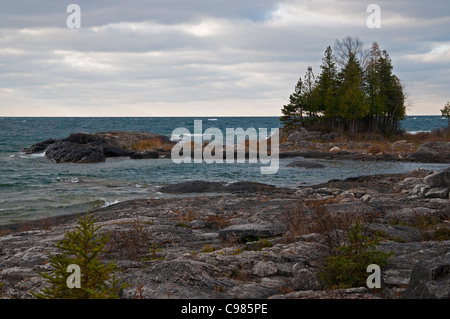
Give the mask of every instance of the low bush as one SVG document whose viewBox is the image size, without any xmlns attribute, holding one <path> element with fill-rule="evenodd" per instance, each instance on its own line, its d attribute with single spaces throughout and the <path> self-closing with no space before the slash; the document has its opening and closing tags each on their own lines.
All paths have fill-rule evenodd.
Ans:
<svg viewBox="0 0 450 319">
<path fill-rule="evenodd" d="M 369 264 L 375 264 L 381 267 L 386 266 L 388 258 L 393 254 L 374 250 L 379 244 L 378 238 L 372 239 L 364 235 L 363 228 L 357 220 L 355 224 L 348 233 L 348 244 L 338 247 L 336 254 L 330 255 L 326 258 L 323 266 L 319 274 L 326 287 L 333 289 L 343 289 L 353 287 L 360 287 L 365 285 L 368 275 L 366 271 Z"/>
</svg>

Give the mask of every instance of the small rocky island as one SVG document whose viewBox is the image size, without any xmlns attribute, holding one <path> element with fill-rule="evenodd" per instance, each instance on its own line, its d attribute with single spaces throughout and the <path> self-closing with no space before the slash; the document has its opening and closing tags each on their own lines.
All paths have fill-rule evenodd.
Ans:
<svg viewBox="0 0 450 319">
<path fill-rule="evenodd" d="M 169 137 L 161 135 L 149 133 L 129 132 L 101 132 L 99 133 L 75 133 L 66 138 L 59 140 L 49 139 L 22 150 L 25 154 L 45 153 L 46 157 L 58 163 L 90 163 L 103 162 L 108 157 L 129 157 L 133 159 L 145 159 L 153 158 L 170 157 L 170 151 L 175 143 L 171 141 Z"/>
<path fill-rule="evenodd" d="M 297 157 L 362 161 L 396 161 L 430 163 L 450 163 L 450 142 L 428 142 L 421 144 L 413 143 L 406 140 L 399 140 L 391 142 L 374 140 L 360 141 L 354 141 L 348 138 L 343 140 L 337 133 L 324 133 L 317 131 L 308 131 L 304 128 L 293 130 L 281 130 L 279 158 Z M 176 143 L 167 136 L 143 132 L 102 132 L 98 133 L 75 133 L 66 138 L 59 140 L 50 139 L 35 144 L 28 148 L 24 148 L 22 152 L 26 154 L 45 153 L 46 157 L 58 163 L 90 163 L 103 162 L 109 157 L 128 157 L 132 159 L 147 159 L 170 158 L 172 148 Z M 322 168 L 316 163 L 293 162 L 291 167 L 316 168 Z M 248 145 L 246 145 L 246 152 L 248 155 Z"/>
</svg>

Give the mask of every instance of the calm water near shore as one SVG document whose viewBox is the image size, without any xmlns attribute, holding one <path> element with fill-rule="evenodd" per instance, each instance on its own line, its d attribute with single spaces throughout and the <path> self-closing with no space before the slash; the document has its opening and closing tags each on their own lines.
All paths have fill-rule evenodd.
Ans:
<svg viewBox="0 0 450 319">
<path fill-rule="evenodd" d="M 216 127 L 225 132 L 225 128 L 278 128 L 280 124 L 277 117 L 254 117 L 248 118 L 238 117 L 218 118 L 0 118 L 0 224 L 76 212 L 83 212 L 96 207 L 103 206 L 128 199 L 167 196 L 157 191 L 160 185 L 192 180 L 219 181 L 233 182 L 238 181 L 251 181 L 292 188 L 302 185 L 310 185 L 325 182 L 331 179 L 339 179 L 362 175 L 405 172 L 417 169 L 438 169 L 448 166 L 439 164 L 360 162 L 314 160 L 325 165 L 326 169 L 314 170 L 290 168 L 286 166 L 295 159 L 280 159 L 280 169 L 276 175 L 261 175 L 260 170 L 261 164 L 174 164 L 170 159 L 152 160 L 132 160 L 125 158 L 109 158 L 105 163 L 87 164 L 56 164 L 50 161 L 41 154 L 27 155 L 20 153 L 21 149 L 49 138 L 63 138 L 74 132 L 124 131 L 145 131 L 169 136 L 176 127 L 186 127 L 192 132 L 195 119 L 203 120 L 203 128 Z M 406 131 L 427 131 L 446 126 L 448 121 L 439 116 L 433 117 L 409 117 L 402 124 Z"/>
</svg>

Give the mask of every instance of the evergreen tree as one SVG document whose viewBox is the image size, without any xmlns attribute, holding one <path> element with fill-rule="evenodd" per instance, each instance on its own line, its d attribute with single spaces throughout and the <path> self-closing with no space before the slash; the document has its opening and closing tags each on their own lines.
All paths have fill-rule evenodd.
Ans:
<svg viewBox="0 0 450 319">
<path fill-rule="evenodd" d="M 349 60 L 345 68 L 342 73 L 343 81 L 340 89 L 339 104 L 339 113 L 341 117 L 348 120 L 351 133 L 356 132 L 356 121 L 363 118 L 368 114 L 368 110 L 365 95 L 362 88 L 362 71 L 356 58 L 355 55 L 351 54 Z"/>
<path fill-rule="evenodd" d="M 306 73 L 304 77 L 304 96 L 303 94 L 304 108 L 305 112 L 307 113 L 309 118 L 317 117 L 318 109 L 317 97 L 316 84 L 315 76 L 311 66 L 309 66 Z"/>
<path fill-rule="evenodd" d="M 365 91 L 367 96 L 367 100 L 369 109 L 369 113 L 368 117 L 369 127 L 375 132 L 378 128 L 378 123 L 379 119 L 383 116 L 384 112 L 385 102 L 382 95 L 380 94 L 381 90 L 382 80 L 381 82 L 380 70 L 381 62 L 380 64 L 381 56 L 381 52 L 378 43 L 374 42 L 370 51 L 364 76 Z"/>
<path fill-rule="evenodd" d="M 373 43 L 370 50 L 364 49 L 359 38 L 346 37 L 341 41 L 336 41 L 335 47 L 336 57 L 333 53 L 332 48 L 328 46 L 322 59 L 321 72 L 316 79 L 311 67 L 308 68 L 303 80 L 298 81 L 295 93 L 290 96 L 290 102 L 283 107 L 281 121 L 286 124 L 301 123 L 306 123 L 303 119 L 303 115 L 321 121 L 325 120 L 332 123 L 335 129 L 336 122 L 340 128 L 342 124 L 353 133 L 362 128 L 376 131 L 381 130 L 387 132 L 397 130 L 399 122 L 406 117 L 405 96 L 402 84 L 398 77 L 393 74 L 392 62 L 386 51 L 381 51 L 377 42 Z M 340 70 L 335 66 L 340 65 Z"/>
<path fill-rule="evenodd" d="M 283 106 L 282 112 L 283 116 L 280 117 L 280 121 L 287 126 L 299 124 L 303 118 L 304 107 L 303 96 L 303 92 L 304 88 L 303 83 L 301 77 L 295 87 L 294 93 L 290 95 L 289 99 L 289 103 Z"/>
<path fill-rule="evenodd" d="M 332 118 L 336 118 L 338 115 L 338 102 L 337 98 L 338 88 L 337 71 L 331 47 L 329 45 L 326 50 L 323 58 L 321 67 L 322 71 L 318 79 L 317 83 L 318 101 L 317 100 L 318 107 L 318 111 L 323 113 L 325 117 Z"/>
<path fill-rule="evenodd" d="M 399 79 L 392 73 L 393 69 L 392 62 L 389 55 L 386 51 L 383 51 L 380 60 L 380 68 L 381 86 L 380 95 L 384 103 L 384 118 L 382 123 L 384 130 L 395 130 L 397 127 L 398 121 L 404 118 L 406 114 L 405 99 L 402 86 Z"/>
<path fill-rule="evenodd" d="M 448 121 L 448 128 L 450 128 L 450 102 L 446 102 L 448 103 L 443 107 L 445 108 L 441 109 L 442 116 L 447 117 Z"/>
<path fill-rule="evenodd" d="M 80 216 L 75 230 L 66 234 L 65 237 L 55 246 L 62 252 L 59 254 L 49 254 L 49 262 L 53 269 L 53 273 L 40 273 L 49 283 L 51 287 L 45 288 L 41 293 L 34 295 L 38 298 L 44 299 L 118 299 L 118 292 L 127 285 L 119 285 L 118 281 L 112 274 L 116 268 L 115 263 L 103 264 L 99 258 L 99 254 L 105 252 L 104 247 L 109 239 L 103 233 L 100 237 L 96 234 L 100 227 L 94 225 L 95 221 L 93 217 L 88 214 L 84 217 Z M 70 275 L 67 271 L 68 265 L 78 265 L 80 268 L 80 288 L 69 288 L 67 282 Z"/>
</svg>

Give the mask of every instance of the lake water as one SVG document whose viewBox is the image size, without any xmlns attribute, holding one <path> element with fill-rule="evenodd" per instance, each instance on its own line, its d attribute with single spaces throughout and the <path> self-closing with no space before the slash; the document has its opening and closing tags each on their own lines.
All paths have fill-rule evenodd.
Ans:
<svg viewBox="0 0 450 319">
<path fill-rule="evenodd" d="M 49 138 L 60 139 L 77 132 L 126 131 L 145 131 L 169 136 L 176 127 L 185 127 L 193 132 L 194 120 L 202 120 L 203 130 L 209 127 L 216 127 L 225 132 L 225 128 L 277 128 L 281 126 L 277 117 L 180 118 L 0 118 L 0 224 L 9 223 L 57 215 L 79 212 L 129 199 L 144 198 L 155 198 L 167 196 L 157 191 L 161 185 L 193 180 L 218 181 L 232 182 L 239 181 L 251 181 L 292 188 L 302 185 L 311 185 L 332 180 L 362 175 L 405 172 L 417 169 L 438 169 L 448 166 L 440 164 L 361 162 L 314 160 L 325 165 L 326 169 L 314 170 L 290 168 L 286 166 L 295 159 L 280 159 L 280 167 L 277 173 L 272 175 L 264 175 L 260 173 L 261 164 L 175 164 L 170 159 L 150 160 L 131 160 L 127 158 L 108 158 L 105 163 L 85 164 L 56 164 L 46 158 L 42 154 L 26 155 L 19 153 L 21 149 Z M 430 117 L 408 117 L 401 125 L 408 131 L 427 131 L 447 126 L 447 119 L 438 116 Z"/>
</svg>

